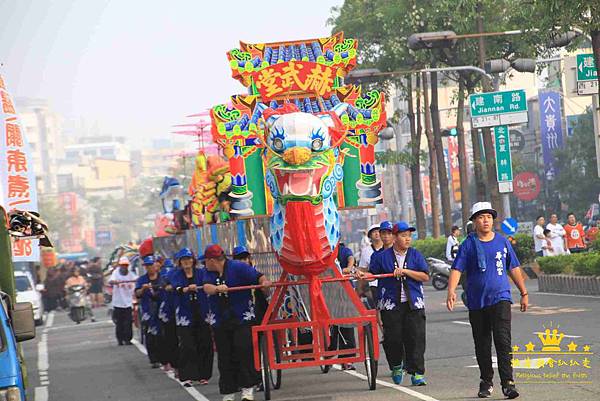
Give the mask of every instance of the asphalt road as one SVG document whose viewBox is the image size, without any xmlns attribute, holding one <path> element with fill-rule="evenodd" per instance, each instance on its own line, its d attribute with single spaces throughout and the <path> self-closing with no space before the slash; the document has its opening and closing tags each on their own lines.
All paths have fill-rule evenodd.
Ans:
<svg viewBox="0 0 600 401">
<path fill-rule="evenodd" d="M 218 375 L 216 368 L 209 385 L 186 389 L 174 379 L 158 369 L 151 369 L 140 345 L 118 347 L 114 338 L 114 327 L 106 315 L 106 309 L 101 309 L 97 313 L 98 323 L 85 322 L 77 326 L 62 312 L 50 315 L 45 326 L 39 327 L 36 339 L 23 344 L 29 375 L 28 400 L 40 401 L 51 400 L 63 401 L 98 400 L 221 400 L 217 387 Z M 392 384 L 382 350 L 379 365 L 379 383 L 376 391 L 368 391 L 363 366 L 358 366 L 357 372 L 344 372 L 334 369 L 326 375 L 314 368 L 284 370 L 282 388 L 273 392 L 273 400 L 475 400 L 479 381 L 467 312 L 463 305 L 451 313 L 445 310 L 445 292 L 426 287 L 427 331 L 426 374 L 429 384 L 424 387 L 412 387 L 407 377 L 401 387 Z M 528 344 L 535 346 L 534 351 L 539 351 L 542 345 L 536 333 L 544 331 L 544 327 L 559 328 L 565 335 L 560 344 L 561 350 L 565 352 L 572 341 L 580 352 L 587 344 L 594 355 L 558 354 L 551 357 L 557 362 L 571 364 L 573 360 L 582 365 L 586 357 L 591 368 L 579 366 L 551 366 L 538 355 L 519 355 L 514 358 L 530 358 L 533 364 L 546 362 L 542 367 L 514 369 L 522 400 L 600 400 L 600 298 L 571 296 L 537 293 L 536 281 L 529 281 L 531 310 L 524 314 L 513 308 L 513 344 L 519 346 L 519 351 L 525 351 Z M 493 399 L 503 399 L 496 377 Z M 529 383 L 540 380 L 550 381 L 553 383 Z M 256 393 L 256 400 L 262 399 L 262 393 Z M 586 373 L 587 377 L 572 374 Z"/>
</svg>

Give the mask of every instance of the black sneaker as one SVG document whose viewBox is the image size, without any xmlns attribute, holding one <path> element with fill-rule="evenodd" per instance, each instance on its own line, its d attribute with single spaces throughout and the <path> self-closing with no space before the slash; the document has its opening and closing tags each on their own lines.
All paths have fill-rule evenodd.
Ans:
<svg viewBox="0 0 600 401">
<path fill-rule="evenodd" d="M 516 388 L 514 382 L 511 381 L 506 384 L 502 386 L 502 389 L 503 395 L 507 397 L 507 399 L 514 399 L 520 396 Z"/>
<path fill-rule="evenodd" d="M 480 383 L 478 395 L 479 398 L 490 398 L 493 390 L 493 386 L 492 383 L 484 382 L 486 381 L 481 381 Z"/>
</svg>

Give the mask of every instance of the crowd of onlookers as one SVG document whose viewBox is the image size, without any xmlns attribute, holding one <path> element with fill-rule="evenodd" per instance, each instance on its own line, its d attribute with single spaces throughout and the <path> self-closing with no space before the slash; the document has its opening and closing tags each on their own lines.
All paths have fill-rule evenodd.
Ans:
<svg viewBox="0 0 600 401">
<path fill-rule="evenodd" d="M 46 311 L 51 311 L 59 308 L 66 309 L 67 307 L 65 296 L 65 286 L 70 277 L 73 277 L 77 273 L 87 281 L 88 285 L 88 290 L 92 307 L 98 307 L 104 304 L 104 297 L 103 292 L 104 280 L 100 257 L 95 257 L 89 261 L 85 260 L 79 261 L 64 261 L 55 266 L 48 268 L 44 282 L 44 289 L 43 296 L 44 306 Z"/>
<path fill-rule="evenodd" d="M 574 213 L 568 213 L 566 222 L 564 225 L 559 222 L 559 216 L 554 213 L 550 215 L 549 221 L 546 225 L 546 220 L 544 216 L 538 216 L 536 220 L 536 224 L 533 230 L 533 234 L 535 251 L 537 256 L 555 256 L 559 255 L 579 253 L 587 250 L 589 243 L 595 240 L 598 234 L 599 229 L 597 225 L 590 227 L 586 232 L 581 222 L 577 221 L 576 217 Z"/>
</svg>

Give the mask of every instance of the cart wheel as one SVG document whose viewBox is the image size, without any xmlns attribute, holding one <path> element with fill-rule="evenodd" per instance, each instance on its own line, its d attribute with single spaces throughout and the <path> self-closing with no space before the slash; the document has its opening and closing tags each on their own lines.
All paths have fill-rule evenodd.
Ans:
<svg viewBox="0 0 600 401">
<path fill-rule="evenodd" d="M 378 366 L 378 362 L 375 358 L 374 346 L 373 342 L 372 329 L 370 324 L 364 327 L 364 332 L 365 358 L 365 367 L 367 375 L 369 390 L 376 390 L 376 382 Z"/>
<path fill-rule="evenodd" d="M 282 377 L 282 370 L 280 369 L 272 370 L 271 368 L 270 373 L 270 379 L 274 390 L 275 389 L 280 389 L 281 385 Z M 276 362 L 279 363 L 281 362 L 281 348 L 277 336 L 274 336 L 275 358 Z"/>
<path fill-rule="evenodd" d="M 271 399 L 271 393 L 270 395 L 271 385 L 271 372 L 269 366 L 269 362 L 267 346 L 267 339 L 264 333 L 260 337 L 260 345 L 261 371 L 261 375 L 263 387 L 263 392 L 264 400 L 267 401 Z"/>
</svg>

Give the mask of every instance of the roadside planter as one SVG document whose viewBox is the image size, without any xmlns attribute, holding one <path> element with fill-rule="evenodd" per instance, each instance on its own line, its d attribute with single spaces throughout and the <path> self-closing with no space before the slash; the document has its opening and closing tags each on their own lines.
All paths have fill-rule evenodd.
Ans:
<svg viewBox="0 0 600 401">
<path fill-rule="evenodd" d="M 538 258 L 537 260 L 541 270 L 544 274 L 539 275 L 538 279 L 539 291 L 583 295 L 600 295 L 600 253 L 596 252 L 589 252 L 580 254 Z"/>
<path fill-rule="evenodd" d="M 600 295 L 600 277 L 578 276 L 563 274 L 557 274 L 547 275 L 545 274 L 538 277 L 539 292 L 548 292 L 583 295 Z"/>
</svg>

